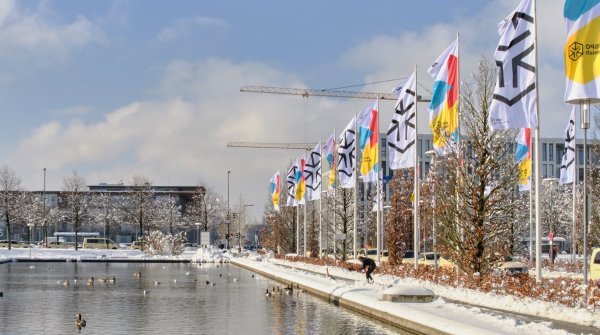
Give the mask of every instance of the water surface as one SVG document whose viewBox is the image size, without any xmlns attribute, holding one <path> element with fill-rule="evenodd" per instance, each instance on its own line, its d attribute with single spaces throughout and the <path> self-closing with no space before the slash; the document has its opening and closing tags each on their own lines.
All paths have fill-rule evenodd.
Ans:
<svg viewBox="0 0 600 335">
<path fill-rule="evenodd" d="M 248 334 L 396 334 L 398 329 L 377 322 L 304 293 L 266 297 L 265 290 L 279 284 L 258 275 L 253 278 L 251 272 L 232 265 L 105 263 L 83 263 L 79 262 L 51 263 L 31 263 L 20 262 L 0 265 L 0 290 L 5 294 L 0 300 L 0 334 Z M 97 279 L 92 287 L 86 284 L 87 278 L 94 276 L 95 280 L 101 276 L 117 278 L 115 283 L 100 283 Z M 76 313 L 81 313 L 87 324 L 81 331 L 75 325 Z M 142 278 L 133 277 L 133 272 L 142 272 Z M 69 279 L 68 288 L 62 283 Z"/>
</svg>

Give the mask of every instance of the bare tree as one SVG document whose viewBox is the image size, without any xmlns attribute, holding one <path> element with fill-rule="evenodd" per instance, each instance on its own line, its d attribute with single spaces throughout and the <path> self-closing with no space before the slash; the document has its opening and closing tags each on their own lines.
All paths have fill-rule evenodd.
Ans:
<svg viewBox="0 0 600 335">
<path fill-rule="evenodd" d="M 6 232 L 9 251 L 11 248 L 11 224 L 18 219 L 22 194 L 21 181 L 14 170 L 5 164 L 0 169 L 0 214 L 4 220 L 6 225 Z"/>
<path fill-rule="evenodd" d="M 353 191 L 345 188 L 340 188 L 336 190 L 337 194 L 336 199 L 335 214 L 338 219 L 336 223 L 338 225 L 337 230 L 340 233 L 345 235 L 345 239 L 342 242 L 341 248 L 339 250 L 341 253 L 341 257 L 344 262 L 347 258 L 347 254 L 351 245 L 351 241 L 353 240 L 349 234 L 353 225 L 354 215 L 353 210 L 354 200 Z"/>
<path fill-rule="evenodd" d="M 174 197 L 169 195 L 169 196 L 156 199 L 156 216 L 155 218 L 156 224 L 160 227 L 168 228 L 167 229 L 170 235 L 175 235 L 175 230 L 183 226 L 182 208 Z"/>
<path fill-rule="evenodd" d="M 390 264 L 395 265 L 401 264 L 405 251 L 412 248 L 415 252 L 413 244 L 413 232 L 414 232 L 412 204 L 410 200 L 413 188 L 413 180 L 412 173 L 402 173 L 402 171 L 398 171 L 392 180 L 390 186 L 391 196 L 390 203 L 391 207 L 386 217 L 385 234 L 389 257 Z"/>
<path fill-rule="evenodd" d="M 453 146 L 451 152 L 440 161 L 443 173 L 436 175 L 436 201 L 435 218 L 439 225 L 440 249 L 455 262 L 460 269 L 468 274 L 480 274 L 482 278 L 490 273 L 497 262 L 512 251 L 506 241 L 510 239 L 512 214 L 518 204 L 514 195 L 519 175 L 518 165 L 514 158 L 515 131 L 492 131 L 488 122 L 489 109 L 495 84 L 495 71 L 487 60 L 482 60 L 479 65 L 479 72 L 473 75 L 474 84 L 463 84 L 460 103 L 461 111 L 461 125 L 465 140 L 461 141 L 460 146 Z"/>
<path fill-rule="evenodd" d="M 214 225 L 222 219 L 224 211 L 223 205 L 220 200 L 222 198 L 212 187 L 200 187 L 199 185 L 196 189 L 189 205 L 186 215 L 190 222 L 191 223 L 201 223 L 203 231 L 208 232 L 210 225 Z"/>
<path fill-rule="evenodd" d="M 78 250 L 78 234 L 81 228 L 82 223 L 87 219 L 89 207 L 89 193 L 87 189 L 85 179 L 74 172 L 72 176 L 65 177 L 63 183 L 63 195 L 60 200 L 62 202 L 61 206 L 64 210 L 64 215 L 67 220 L 72 223 L 75 234 L 75 250 Z"/>
<path fill-rule="evenodd" d="M 113 229 L 115 230 L 119 229 L 125 214 L 124 207 L 125 207 L 124 198 L 122 195 L 115 195 L 108 192 L 103 192 L 99 193 L 94 193 L 91 198 L 92 205 L 90 206 L 92 209 L 90 214 L 92 223 L 100 227 L 104 227 L 104 237 L 110 238 Z M 106 240 L 107 248 L 108 249 L 109 240 Z"/>
<path fill-rule="evenodd" d="M 148 178 L 144 176 L 134 176 L 132 183 L 132 193 L 128 198 L 128 204 L 126 207 L 127 213 L 132 222 L 139 225 L 139 237 L 142 242 L 141 245 L 142 252 L 144 248 L 144 227 L 150 225 L 154 218 L 154 190 L 152 186 L 152 181 Z"/>
</svg>

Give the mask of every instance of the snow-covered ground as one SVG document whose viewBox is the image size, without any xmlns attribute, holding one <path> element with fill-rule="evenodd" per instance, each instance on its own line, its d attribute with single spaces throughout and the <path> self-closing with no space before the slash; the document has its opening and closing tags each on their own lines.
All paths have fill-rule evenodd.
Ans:
<svg viewBox="0 0 600 335">
<path fill-rule="evenodd" d="M 276 275 L 285 280 L 297 282 L 302 286 L 315 288 L 384 312 L 441 329 L 446 332 L 457 334 L 569 334 L 565 330 L 553 329 L 551 321 L 529 322 L 517 317 L 493 315 L 478 307 L 468 307 L 452 302 L 457 301 L 472 305 L 496 309 L 594 327 L 598 330 L 590 332 L 600 334 L 600 311 L 593 312 L 585 309 L 567 307 L 531 299 L 521 299 L 459 288 L 447 287 L 409 278 L 400 278 L 387 275 L 374 275 L 377 284 L 369 284 L 365 282 L 364 274 L 344 269 L 320 266 L 276 259 L 251 253 L 235 254 L 213 248 L 196 250 L 189 249 L 179 256 L 150 256 L 141 251 L 131 250 L 93 250 L 17 248 L 10 250 L 0 247 L 0 263 L 13 259 L 24 260 L 64 259 L 74 261 L 87 259 L 142 260 L 185 260 L 203 262 L 230 262 L 239 263 Z M 431 303 L 420 304 L 412 303 L 396 303 L 381 301 L 382 291 L 393 286 L 424 287 L 433 291 L 438 298 Z M 333 280 L 325 276 L 326 271 L 339 280 Z"/>
</svg>

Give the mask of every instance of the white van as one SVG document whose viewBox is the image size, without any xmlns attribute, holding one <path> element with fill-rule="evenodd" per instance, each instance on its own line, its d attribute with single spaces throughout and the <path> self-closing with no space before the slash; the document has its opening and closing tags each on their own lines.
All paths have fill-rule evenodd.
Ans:
<svg viewBox="0 0 600 335">
<path fill-rule="evenodd" d="M 600 280 L 600 248 L 597 248 L 593 249 L 592 254 L 590 261 L 590 279 L 593 280 Z"/>
<path fill-rule="evenodd" d="M 82 247 L 85 249 L 118 249 L 119 245 L 113 241 L 107 238 L 99 238 L 93 237 L 95 238 L 85 238 L 83 242 Z"/>
</svg>

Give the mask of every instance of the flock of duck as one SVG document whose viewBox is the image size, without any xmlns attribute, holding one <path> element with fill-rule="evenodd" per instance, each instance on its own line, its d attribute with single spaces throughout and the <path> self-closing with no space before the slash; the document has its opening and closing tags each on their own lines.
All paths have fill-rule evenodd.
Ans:
<svg viewBox="0 0 600 335">
<path fill-rule="evenodd" d="M 292 295 L 294 291 L 294 283 L 290 283 L 283 289 L 282 289 L 278 286 L 273 286 L 271 291 L 269 291 L 269 288 L 266 289 L 265 294 L 266 297 L 271 297 L 275 295 L 279 295 L 283 294 Z M 305 291 L 305 290 L 300 288 L 300 287 L 297 283 L 296 286 L 296 290 L 297 294 L 306 292 Z"/>
<path fill-rule="evenodd" d="M 109 277 L 101 276 L 96 279 L 92 276 L 87 278 L 86 282 L 86 286 L 90 287 L 94 286 L 94 284 L 96 281 L 103 284 L 107 283 L 114 284 L 116 283 L 116 278 L 114 275 Z M 62 283 L 63 287 L 68 287 L 72 284 L 71 283 L 68 279 L 65 279 Z M 73 284 L 76 285 L 78 284 L 78 280 L 76 277 L 73 281 Z M 56 283 L 60 284 L 61 280 Z"/>
</svg>

